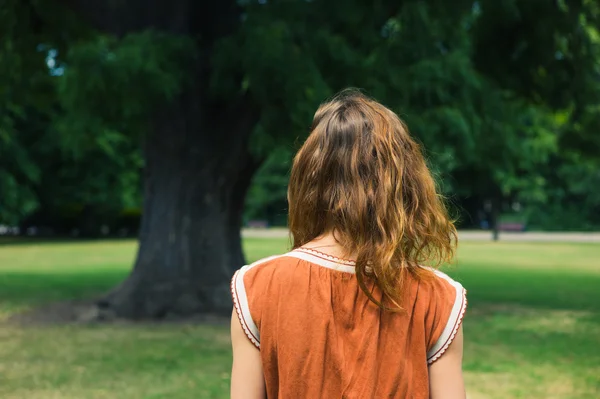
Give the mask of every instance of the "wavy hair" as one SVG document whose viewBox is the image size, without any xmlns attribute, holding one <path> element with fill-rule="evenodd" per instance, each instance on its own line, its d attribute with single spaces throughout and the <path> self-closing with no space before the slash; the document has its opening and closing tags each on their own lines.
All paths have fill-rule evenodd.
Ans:
<svg viewBox="0 0 600 399">
<path fill-rule="evenodd" d="M 288 191 L 289 209 L 289 227 L 295 249 L 330 231 L 345 251 L 354 255 L 356 262 L 356 274 L 360 287 L 370 300 L 384 309 L 393 309 L 376 300 L 364 282 L 371 278 L 399 311 L 404 284 L 407 280 L 407 273 L 421 279 L 431 276 L 431 270 L 420 266 L 424 264 L 436 267 L 453 259 L 456 245 L 456 230 L 448 214 L 419 146 L 410 136 L 406 125 L 396 114 L 381 104 L 355 90 L 346 90 L 320 106 L 314 117 L 310 135 L 296 155 L 292 167 Z"/>
</svg>

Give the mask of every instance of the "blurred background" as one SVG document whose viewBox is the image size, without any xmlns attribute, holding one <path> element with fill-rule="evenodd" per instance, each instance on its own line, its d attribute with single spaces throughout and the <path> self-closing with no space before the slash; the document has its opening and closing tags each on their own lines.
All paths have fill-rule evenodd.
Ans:
<svg viewBox="0 0 600 399">
<path fill-rule="evenodd" d="M 3 0 L 0 4 L 0 397 L 8 399 L 228 398 L 230 351 L 227 316 L 231 310 L 229 278 L 242 264 L 290 249 L 286 226 L 286 187 L 292 156 L 305 139 L 317 105 L 345 87 L 358 87 L 400 114 L 422 146 L 460 229 L 457 261 L 443 268 L 468 289 L 470 305 L 465 322 L 465 374 L 469 398 L 600 398 L 600 214 L 600 3 L 594 0 L 286 0 L 165 1 Z"/>
</svg>

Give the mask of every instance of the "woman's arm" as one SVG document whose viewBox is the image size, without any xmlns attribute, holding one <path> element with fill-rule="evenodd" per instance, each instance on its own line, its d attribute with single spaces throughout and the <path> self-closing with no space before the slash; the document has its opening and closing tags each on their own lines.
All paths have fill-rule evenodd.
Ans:
<svg viewBox="0 0 600 399">
<path fill-rule="evenodd" d="M 430 399 L 465 399 L 466 395 L 462 373 L 463 341 L 462 325 L 458 331 L 453 341 L 443 355 L 429 367 L 430 395 Z"/>
<path fill-rule="evenodd" d="M 233 361 L 231 381 L 231 399 L 266 399 L 264 378 L 261 359 L 259 350 L 252 344 L 244 332 L 238 318 L 235 309 L 232 314 L 231 325 L 231 336 L 233 352 Z"/>
</svg>

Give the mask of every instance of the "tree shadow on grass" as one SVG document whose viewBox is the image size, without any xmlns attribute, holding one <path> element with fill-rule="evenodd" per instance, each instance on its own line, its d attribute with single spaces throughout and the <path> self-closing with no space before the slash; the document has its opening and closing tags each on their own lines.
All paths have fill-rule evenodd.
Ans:
<svg viewBox="0 0 600 399">
<path fill-rule="evenodd" d="M 67 244 L 79 244 L 103 242 L 124 242 L 136 240 L 136 237 L 118 237 L 96 238 L 84 238 L 62 237 L 24 237 L 4 236 L 0 236 L 0 247 L 17 246 L 42 245 Z"/>
<path fill-rule="evenodd" d="M 43 273 L 37 272 L 33 273 L 21 272 L 0 273 L 0 301 L 17 302 L 33 302 L 37 303 L 52 302 L 59 300 L 69 300 L 80 299 L 87 296 L 91 293 L 96 293 L 108 290 L 124 279 L 127 274 L 126 270 L 103 270 L 99 272 L 86 271 L 80 272 Z"/>
<path fill-rule="evenodd" d="M 80 313 L 84 308 L 90 306 L 102 295 L 121 282 L 127 276 L 125 271 L 103 271 L 99 273 L 88 272 L 82 273 L 14 273 L 0 273 L 0 304 L 8 314 L 8 321 L 24 319 L 40 319 L 41 322 L 53 320 L 60 322 L 72 321 L 76 314 Z"/>
<path fill-rule="evenodd" d="M 471 269 L 452 274 L 467 288 L 469 304 L 510 304 L 527 307 L 543 309 L 555 309 L 600 311 L 598 304 L 598 287 L 600 287 L 600 275 L 580 273 L 564 273 L 549 271 Z"/>
<path fill-rule="evenodd" d="M 85 271 L 68 273 L 0 273 L 0 316 L 3 310 L 8 312 L 8 316 L 3 322 L 0 318 L 0 325 L 5 324 L 28 326 L 63 324 L 87 322 L 123 322 L 123 320 L 102 317 L 97 306 L 97 300 L 114 288 L 126 278 L 128 271 L 109 271 L 95 272 Z M 161 323 L 200 323 L 204 325 L 228 326 L 229 318 L 221 315 L 203 314 L 189 318 L 181 319 L 172 318 L 168 319 L 151 321 L 152 324 Z M 139 321 L 146 324 L 150 321 Z"/>
</svg>

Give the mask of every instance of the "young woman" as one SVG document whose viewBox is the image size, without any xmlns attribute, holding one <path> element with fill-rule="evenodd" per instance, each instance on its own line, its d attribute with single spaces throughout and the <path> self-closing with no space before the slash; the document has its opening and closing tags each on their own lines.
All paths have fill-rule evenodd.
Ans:
<svg viewBox="0 0 600 399">
<path fill-rule="evenodd" d="M 418 145 L 410 136 L 404 123 L 389 109 L 358 92 L 345 92 L 321 106 L 316 113 L 309 137 L 295 157 L 289 185 L 289 226 L 293 240 L 293 251 L 261 260 L 239 270 L 231 280 L 234 305 L 231 326 L 233 357 L 231 395 L 233 399 L 290 398 L 406 398 L 465 399 L 462 371 L 463 338 L 461 324 L 466 307 L 465 291 L 461 285 L 433 267 L 450 260 L 455 252 L 456 231 L 444 207 Z"/>
</svg>

